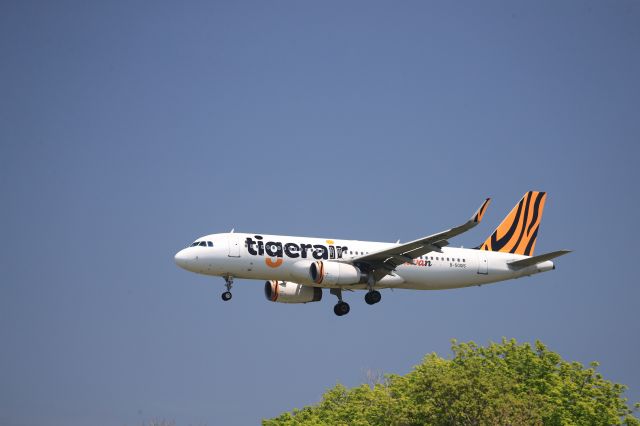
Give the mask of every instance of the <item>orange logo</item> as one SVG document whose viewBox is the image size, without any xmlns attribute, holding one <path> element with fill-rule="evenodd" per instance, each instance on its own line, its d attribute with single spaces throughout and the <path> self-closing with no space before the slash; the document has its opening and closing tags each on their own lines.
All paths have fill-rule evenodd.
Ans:
<svg viewBox="0 0 640 426">
<path fill-rule="evenodd" d="M 274 262 L 271 258 L 267 257 L 265 260 L 266 265 L 272 268 L 276 268 L 280 266 L 283 262 L 283 259 L 281 258 L 277 258 Z"/>
</svg>

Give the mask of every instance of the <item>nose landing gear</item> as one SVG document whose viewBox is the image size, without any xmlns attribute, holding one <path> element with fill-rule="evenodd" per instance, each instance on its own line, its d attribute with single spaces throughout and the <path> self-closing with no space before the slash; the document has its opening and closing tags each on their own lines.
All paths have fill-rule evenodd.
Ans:
<svg viewBox="0 0 640 426">
<path fill-rule="evenodd" d="M 233 277 L 230 275 L 226 275 L 225 277 L 224 275 L 226 291 L 222 293 L 221 297 L 223 301 L 227 301 L 231 300 L 232 296 L 231 290 L 233 283 Z"/>
</svg>

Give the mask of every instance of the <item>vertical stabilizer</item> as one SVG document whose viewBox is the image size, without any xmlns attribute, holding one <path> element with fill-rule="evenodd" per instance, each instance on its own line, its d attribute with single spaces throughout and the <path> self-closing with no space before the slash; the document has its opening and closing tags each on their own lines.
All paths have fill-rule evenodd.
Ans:
<svg viewBox="0 0 640 426">
<path fill-rule="evenodd" d="M 530 256 L 533 256 L 538 232 L 546 200 L 546 192 L 528 191 L 491 235 L 483 242 L 479 248 L 483 250 L 513 253 Z"/>
</svg>

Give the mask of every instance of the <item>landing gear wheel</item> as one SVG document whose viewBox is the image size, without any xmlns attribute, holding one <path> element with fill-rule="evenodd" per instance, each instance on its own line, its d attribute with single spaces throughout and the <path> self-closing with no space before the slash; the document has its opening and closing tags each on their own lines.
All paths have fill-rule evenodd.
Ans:
<svg viewBox="0 0 640 426">
<path fill-rule="evenodd" d="M 381 298 L 381 294 L 378 290 L 374 290 L 369 292 L 365 295 L 365 302 L 370 305 L 376 304 L 376 303 L 380 302 Z"/>
<path fill-rule="evenodd" d="M 223 301 L 227 301 L 231 300 L 232 296 L 232 295 L 230 291 L 232 287 L 233 283 L 233 276 L 229 275 L 225 275 L 224 277 L 225 281 L 225 286 L 226 290 L 221 296 Z"/>
<path fill-rule="evenodd" d="M 334 313 L 338 316 L 342 316 L 348 314 L 350 310 L 350 307 L 348 303 L 340 301 L 334 307 Z"/>
</svg>

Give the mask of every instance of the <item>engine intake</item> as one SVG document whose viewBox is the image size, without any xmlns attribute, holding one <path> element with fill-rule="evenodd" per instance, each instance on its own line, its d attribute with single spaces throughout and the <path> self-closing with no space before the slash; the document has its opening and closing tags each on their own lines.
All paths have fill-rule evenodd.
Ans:
<svg viewBox="0 0 640 426">
<path fill-rule="evenodd" d="M 266 299 L 273 302 L 286 303 L 307 303 L 320 301 L 322 297 L 322 289 L 317 287 L 307 286 L 301 284 L 282 281 L 272 280 L 270 281 L 266 281 L 264 289 Z"/>
<path fill-rule="evenodd" d="M 362 283 L 366 283 L 369 275 L 353 265 L 337 262 L 332 262 L 316 261 L 309 266 L 309 275 L 312 281 L 317 284 L 328 285 L 345 285 Z"/>
</svg>

